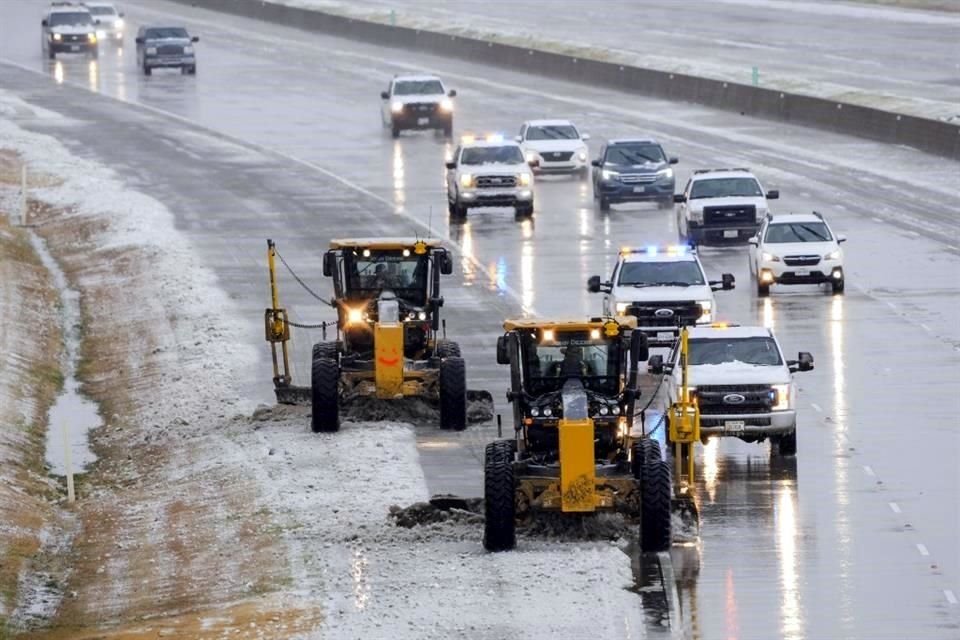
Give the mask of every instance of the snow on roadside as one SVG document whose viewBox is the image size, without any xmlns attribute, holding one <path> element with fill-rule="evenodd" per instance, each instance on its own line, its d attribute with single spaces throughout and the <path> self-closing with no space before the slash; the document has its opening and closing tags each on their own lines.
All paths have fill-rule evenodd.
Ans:
<svg viewBox="0 0 960 640">
<path fill-rule="evenodd" d="M 482 550 L 478 525 L 449 524 L 403 529 L 387 518 L 390 507 L 424 500 L 428 496 L 411 426 L 397 423 L 347 423 L 338 434 L 311 434 L 305 409 L 281 407 L 251 413 L 232 383 L 234 373 L 250 366 L 255 346 L 243 343 L 235 304 L 217 286 L 215 275 L 196 259 L 186 238 L 175 229 L 173 215 L 159 202 L 124 187 L 106 167 L 75 157 L 51 136 L 30 133 L 0 118 L 0 148 L 16 148 L 35 169 L 62 178 L 63 184 L 36 190 L 33 195 L 62 211 L 41 224 L 57 229 L 84 219 L 84 233 L 62 233 L 51 250 L 74 262 L 75 286 L 106 307 L 95 309 L 136 339 L 123 351 L 125 362 L 100 383 L 138 384 L 130 415 L 114 415 L 95 437 L 138 458 L 101 461 L 126 471 L 117 487 L 100 487 L 86 501 L 106 503 L 103 525 L 117 528 L 87 561 L 93 586 L 75 601 L 97 625 L 191 610 L 199 596 L 223 602 L 246 594 L 278 593 L 288 606 L 320 605 L 324 613 L 322 626 L 296 637 L 486 638 L 643 637 L 641 600 L 629 590 L 633 581 L 628 556 L 610 542 L 552 542 L 523 539 L 514 553 L 488 554 Z M 268 562 L 290 572 L 289 579 L 235 588 L 240 576 Z M 255 523 L 256 557 L 231 534 L 248 530 Z M 119 251 L 118 265 L 96 264 Z M 86 329 L 96 338 L 105 326 L 95 323 Z"/>
</svg>

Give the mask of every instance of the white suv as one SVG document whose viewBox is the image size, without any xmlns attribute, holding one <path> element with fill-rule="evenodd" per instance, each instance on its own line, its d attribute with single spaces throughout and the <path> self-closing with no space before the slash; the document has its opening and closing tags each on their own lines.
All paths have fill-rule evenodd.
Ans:
<svg viewBox="0 0 960 640">
<path fill-rule="evenodd" d="M 84 2 L 84 6 L 90 11 L 95 24 L 97 37 L 100 42 L 118 42 L 122 44 L 125 25 L 124 14 L 117 9 L 115 5 L 109 2 Z"/>
<path fill-rule="evenodd" d="M 775 190 L 765 192 L 758 179 L 747 168 L 696 170 L 688 181 L 682 193 L 674 196 L 674 200 L 677 204 L 678 228 L 681 241 L 697 244 L 730 241 L 745 241 L 756 234 L 761 223 L 769 212 L 767 201 L 779 198 L 779 192 Z"/>
<path fill-rule="evenodd" d="M 85 6 L 72 4 L 68 2 L 54 2 L 41 21 L 41 46 L 43 54 L 50 60 L 54 59 L 57 53 L 84 53 L 92 58 L 98 58 L 98 41 L 93 16 Z"/>
<path fill-rule="evenodd" d="M 701 437 L 704 441 L 710 437 L 737 437 L 748 442 L 760 442 L 768 438 L 778 445 L 779 453 L 793 456 L 796 452 L 796 388 L 792 373 L 813 370 L 813 356 L 802 351 L 794 362 L 786 360 L 780 346 L 771 330 L 763 327 L 740 327 L 718 323 L 707 327 L 694 327 L 689 330 L 688 384 L 699 408 Z M 668 403 L 675 403 L 680 394 L 682 372 L 679 365 L 679 345 L 671 353 L 666 363 L 660 355 L 649 358 L 650 373 L 668 375 L 666 382 Z"/>
<path fill-rule="evenodd" d="M 760 296 L 768 296 L 771 284 L 830 284 L 833 294 L 843 293 L 845 282 L 843 263 L 844 257 L 840 244 L 846 241 L 845 235 L 835 235 L 820 213 L 814 212 L 810 214 L 781 214 L 770 216 L 764 221 L 757 236 L 751 238 L 750 270 Z"/>
<path fill-rule="evenodd" d="M 577 173 L 581 179 L 587 179 L 590 170 L 588 146 L 584 143 L 589 139 L 589 134 L 581 133 L 569 120 L 532 120 L 524 123 L 516 140 L 520 145 L 528 162 L 538 161 L 537 173 Z"/>
<path fill-rule="evenodd" d="M 468 135 L 463 137 L 447 165 L 446 181 L 449 211 L 451 216 L 461 218 L 466 216 L 469 208 L 482 207 L 513 207 L 518 216 L 530 216 L 534 211 L 533 175 L 531 167 L 525 160 L 519 145 L 513 141 L 504 141 L 502 135 L 490 135 L 483 139 Z"/>
<path fill-rule="evenodd" d="M 647 335 L 649 346 L 673 346 L 679 334 L 680 327 L 712 322 L 716 306 L 714 291 L 718 289 L 729 290 L 735 287 L 733 274 L 723 274 L 721 281 L 709 281 L 695 250 L 685 246 L 674 246 L 665 248 L 623 249 L 609 281 L 601 282 L 600 276 L 592 276 L 586 286 L 591 293 L 604 292 L 602 313 L 606 316 L 632 315 L 637 318 L 638 329 Z"/>
</svg>

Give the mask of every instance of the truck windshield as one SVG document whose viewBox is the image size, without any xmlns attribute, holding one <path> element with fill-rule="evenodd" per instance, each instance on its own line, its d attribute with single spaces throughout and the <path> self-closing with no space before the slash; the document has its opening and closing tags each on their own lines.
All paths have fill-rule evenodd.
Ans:
<svg viewBox="0 0 960 640">
<path fill-rule="evenodd" d="M 344 258 L 344 267 L 346 275 L 346 294 L 348 298 L 355 299 L 359 298 L 370 299 L 378 297 L 383 290 L 392 291 L 397 297 L 414 306 L 425 306 L 427 294 L 428 256 L 404 256 L 401 250 L 378 253 L 365 257 L 346 254 Z"/>
<path fill-rule="evenodd" d="M 824 223 L 812 222 L 804 223 L 788 223 L 771 224 L 768 228 L 764 239 L 765 243 L 790 243 L 813 242 L 823 242 L 830 241 L 832 237 L 828 228 Z"/>
<path fill-rule="evenodd" d="M 696 262 L 692 260 L 670 262 L 625 262 L 621 267 L 618 284 L 625 286 L 688 286 L 705 284 L 702 272 Z"/>
<path fill-rule="evenodd" d="M 113 15 L 116 13 L 113 7 L 105 6 L 89 6 L 88 8 L 91 14 L 98 16 Z"/>
<path fill-rule="evenodd" d="M 556 340 L 538 342 L 536 335 L 530 334 L 521 337 L 521 346 L 523 354 L 523 368 L 527 392 L 536 395 L 561 390 L 567 378 L 580 378 L 586 389 L 614 396 L 619 390 L 620 352 L 616 342 L 598 338 L 592 340 L 585 331 L 558 332 Z"/>
<path fill-rule="evenodd" d="M 764 337 L 750 337 L 746 338 L 694 338 L 689 341 L 689 362 L 690 366 L 705 365 L 718 365 L 738 362 L 751 365 L 774 366 L 779 366 L 783 364 L 777 344 L 772 338 Z"/>
<path fill-rule="evenodd" d="M 488 146 L 486 147 L 470 147 L 463 150 L 461 157 L 461 164 L 466 165 L 499 164 L 520 164 L 524 162 L 522 154 L 518 146 Z"/>
<path fill-rule="evenodd" d="M 760 197 L 764 195 L 757 181 L 751 177 L 726 178 L 704 179 L 695 181 L 691 189 L 690 199 L 728 197 Z"/>
<path fill-rule="evenodd" d="M 579 134 L 573 126 L 569 125 L 545 125 L 543 126 L 530 126 L 526 132 L 526 140 L 562 140 L 579 139 Z"/>
<path fill-rule="evenodd" d="M 442 83 L 438 80 L 419 80 L 415 81 L 412 80 L 408 81 L 399 81 L 394 84 L 393 95 L 430 95 L 443 94 L 444 92 Z"/>
<path fill-rule="evenodd" d="M 145 39 L 185 39 L 190 37 L 184 28 L 172 28 L 150 28 L 145 31 Z"/>
<path fill-rule="evenodd" d="M 660 163 L 665 162 L 665 157 L 661 147 L 655 144 L 619 144 L 608 147 L 604 161 L 604 163 L 622 165 L 642 165 L 650 163 Z"/>
<path fill-rule="evenodd" d="M 48 24 L 51 26 L 58 26 L 75 25 L 79 26 L 88 25 L 92 25 L 92 18 L 90 12 L 85 11 L 81 12 L 55 12 L 50 14 Z"/>
</svg>

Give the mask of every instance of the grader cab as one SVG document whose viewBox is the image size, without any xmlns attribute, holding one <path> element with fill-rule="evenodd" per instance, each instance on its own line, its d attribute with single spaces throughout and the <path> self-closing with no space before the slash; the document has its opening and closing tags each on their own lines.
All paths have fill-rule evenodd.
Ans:
<svg viewBox="0 0 960 640">
<path fill-rule="evenodd" d="M 645 551 L 660 551 L 669 547 L 671 539 L 670 467 L 662 461 L 657 441 L 633 433 L 639 363 L 648 359 L 647 342 L 632 316 L 574 321 L 507 320 L 497 346 L 497 362 L 510 365 L 510 390 L 507 397 L 513 406 L 514 439 L 491 442 L 485 451 L 485 547 L 493 552 L 514 548 L 516 518 L 535 517 L 538 512 L 553 511 L 568 514 L 588 514 L 600 511 L 617 511 L 641 522 L 640 544 Z"/>
<path fill-rule="evenodd" d="M 441 428 L 465 429 L 467 398 L 465 367 L 458 344 L 440 337 L 442 298 L 440 294 L 440 276 L 452 274 L 452 259 L 439 240 L 410 238 L 364 239 L 333 240 L 323 258 L 323 275 L 333 280 L 334 297 L 330 304 L 337 310 L 336 339 L 313 344 L 309 395 L 312 411 L 311 427 L 314 432 L 331 432 L 339 430 L 341 405 L 365 397 L 390 400 L 416 397 L 439 403 Z M 267 338 L 274 346 L 274 367 L 277 372 L 276 342 L 283 342 L 283 373 L 274 377 L 278 400 L 297 393 L 285 372 L 287 365 L 286 343 L 283 334 L 286 324 L 286 312 L 279 307 L 274 295 L 274 310 L 267 309 Z M 275 328 L 279 317 L 281 326 L 271 334 L 271 317 Z"/>
</svg>

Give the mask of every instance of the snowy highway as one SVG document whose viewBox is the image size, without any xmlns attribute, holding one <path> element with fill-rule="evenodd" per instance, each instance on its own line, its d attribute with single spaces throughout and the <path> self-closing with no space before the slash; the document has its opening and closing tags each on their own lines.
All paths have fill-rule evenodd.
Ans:
<svg viewBox="0 0 960 640">
<path fill-rule="evenodd" d="M 775 211 L 821 211 L 847 238 L 847 290 L 839 297 L 813 287 L 777 289 L 766 300 L 755 297 L 744 247 L 701 250 L 708 277 L 733 272 L 738 288 L 717 294 L 720 319 L 773 327 L 787 354 L 810 351 L 817 369 L 799 375 L 798 456 L 781 458 L 762 445 L 727 439 L 699 449 L 702 539 L 673 550 L 684 628 L 692 638 L 957 638 L 960 626 L 960 435 L 955 426 L 960 407 L 960 165 L 908 149 L 714 111 L 311 34 L 155 0 L 126 2 L 128 23 L 176 22 L 200 36 L 196 78 L 163 71 L 145 78 L 135 66 L 131 35 L 125 48 L 104 48 L 97 62 L 79 58 L 42 59 L 38 40 L 41 2 L 5 0 L 0 21 L 0 88 L 38 106 L 64 113 L 73 120 L 54 134 L 76 154 L 110 165 L 127 183 L 167 204 L 204 263 L 247 317 L 237 320 L 261 360 L 240 381 L 250 399 L 271 402 L 270 364 L 260 322 L 268 297 L 264 242 L 271 237 L 296 270 L 326 294 L 320 275 L 322 250 L 333 236 L 439 234 L 457 247 L 457 269 L 444 293 L 448 333 L 463 345 L 471 388 L 490 389 L 503 413 L 507 373 L 494 362 L 495 343 L 504 317 L 523 314 L 574 316 L 600 313 L 600 298 L 584 288 L 589 275 L 608 276 L 621 246 L 676 242 L 676 216 L 653 205 L 622 205 L 603 215 L 594 208 L 589 182 L 562 177 L 537 180 L 534 219 L 520 222 L 508 210 L 471 211 L 465 224 L 448 221 L 442 164 L 451 144 L 432 133 L 406 134 L 394 141 L 378 122 L 379 95 L 393 74 L 413 70 L 435 72 L 457 91 L 454 130 L 515 134 L 524 120 L 542 117 L 570 118 L 597 141 L 613 136 L 650 135 L 677 157 L 678 188 L 697 167 L 749 167 L 782 195 Z M 496 436 L 494 425 L 454 434 L 427 427 L 417 431 L 420 459 L 430 492 L 482 495 L 482 446 Z M 331 314 L 283 273 L 280 299 L 301 323 L 332 319 Z M 300 383 L 308 377 L 308 336 L 294 334 Z M 43 118 L 19 118 L 20 127 L 51 133 Z M 648 626 L 646 637 L 666 635 L 659 623 Z"/>
</svg>

